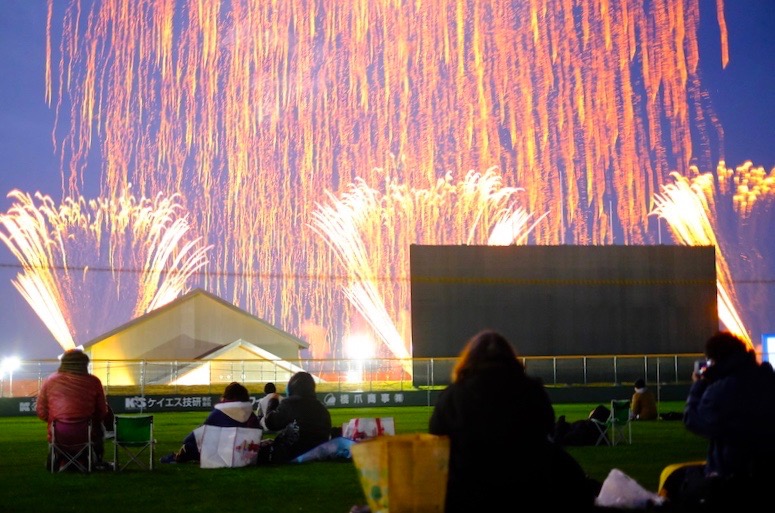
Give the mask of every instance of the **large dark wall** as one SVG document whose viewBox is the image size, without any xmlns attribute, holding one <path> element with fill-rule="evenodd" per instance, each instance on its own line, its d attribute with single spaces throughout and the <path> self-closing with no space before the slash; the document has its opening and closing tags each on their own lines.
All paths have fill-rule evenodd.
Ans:
<svg viewBox="0 0 775 513">
<path fill-rule="evenodd" d="M 526 356 L 701 353 L 706 337 L 719 328 L 714 247 L 658 246 L 433 246 L 413 245 L 410 249 L 412 332 L 414 358 L 457 356 L 467 339 L 483 328 L 499 330 L 514 343 L 519 353 Z"/>
</svg>

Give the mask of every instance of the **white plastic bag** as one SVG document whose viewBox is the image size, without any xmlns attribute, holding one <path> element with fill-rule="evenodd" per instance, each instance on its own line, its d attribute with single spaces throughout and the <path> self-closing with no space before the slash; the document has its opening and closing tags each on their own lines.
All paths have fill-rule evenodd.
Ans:
<svg viewBox="0 0 775 513">
<path fill-rule="evenodd" d="M 394 419 L 391 417 L 383 418 L 354 418 L 343 424 L 342 431 L 342 436 L 352 440 L 359 441 L 371 439 L 384 435 L 395 435 L 395 430 Z"/>
<path fill-rule="evenodd" d="M 612 507 L 624 509 L 645 509 L 650 506 L 661 505 L 665 499 L 656 494 L 649 491 L 644 488 L 638 483 L 619 469 L 614 468 L 609 473 L 602 485 L 601 489 L 595 501 L 595 504 L 602 507 Z"/>
<path fill-rule="evenodd" d="M 242 467 L 256 464 L 262 433 L 262 429 L 239 427 L 226 427 L 203 425 L 194 430 L 194 434 L 200 453 L 200 468 L 227 468 Z"/>
</svg>

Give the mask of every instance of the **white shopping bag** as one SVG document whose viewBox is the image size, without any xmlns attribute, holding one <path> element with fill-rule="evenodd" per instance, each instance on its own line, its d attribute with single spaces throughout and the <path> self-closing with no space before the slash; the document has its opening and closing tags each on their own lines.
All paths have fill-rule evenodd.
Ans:
<svg viewBox="0 0 775 513">
<path fill-rule="evenodd" d="M 383 418 L 354 418 L 343 424 L 342 431 L 342 436 L 352 440 L 359 441 L 371 439 L 385 435 L 395 435 L 395 430 L 394 419 L 391 417 Z"/>
<path fill-rule="evenodd" d="M 601 489 L 595 501 L 596 506 L 626 509 L 651 510 L 653 506 L 658 506 L 662 505 L 665 499 L 654 493 L 642 487 L 639 483 L 619 469 L 613 468 L 609 473 L 602 485 Z"/>
<path fill-rule="evenodd" d="M 200 453 L 200 468 L 227 468 L 242 467 L 256 464 L 260 442 L 263 430 L 256 428 L 234 427 L 226 427 L 203 425 L 194 430 L 194 434 Z"/>
</svg>

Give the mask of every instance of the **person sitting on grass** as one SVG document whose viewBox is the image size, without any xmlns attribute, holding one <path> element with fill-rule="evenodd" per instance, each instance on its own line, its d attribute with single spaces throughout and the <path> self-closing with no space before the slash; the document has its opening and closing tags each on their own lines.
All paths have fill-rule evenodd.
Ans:
<svg viewBox="0 0 775 513">
<path fill-rule="evenodd" d="M 631 420 L 655 420 L 658 416 L 658 411 L 656 398 L 653 392 L 646 386 L 646 381 L 642 378 L 638 378 L 634 384 L 634 392 L 631 399 Z"/>
<path fill-rule="evenodd" d="M 322 402 L 316 398 L 316 386 L 313 376 L 307 372 L 301 371 L 291 376 L 286 388 L 287 396 L 281 401 L 275 398 L 270 401 L 263 421 L 269 430 L 278 432 L 275 438 L 262 441 L 259 453 L 259 463 L 287 463 L 331 439 L 332 425 L 330 413 Z"/>
<path fill-rule="evenodd" d="M 247 388 L 237 382 L 233 382 L 226 386 L 220 402 L 216 404 L 204 422 L 205 425 L 225 427 L 236 427 L 261 428 L 258 419 L 254 412 Z M 200 455 L 194 432 L 190 432 L 184 439 L 181 448 L 176 452 L 165 455 L 159 460 L 163 463 L 199 462 Z"/>
<path fill-rule="evenodd" d="M 718 331 L 706 341 L 705 350 L 708 366 L 697 368 L 692 375 L 692 383 L 685 405 L 683 421 L 687 430 L 708 440 L 707 460 L 703 462 L 670 465 L 662 471 L 660 494 L 685 511 L 719 512 L 734 511 L 762 511 L 762 506 L 769 503 L 770 487 L 775 477 L 775 453 L 770 442 L 775 438 L 775 376 L 771 369 L 758 363 L 755 352 L 738 336 L 727 331 Z"/>
<path fill-rule="evenodd" d="M 256 414 L 258 418 L 262 428 L 265 432 L 270 431 L 265 424 L 264 418 L 268 410 L 269 404 L 274 398 L 279 401 L 283 398 L 276 392 L 276 385 L 272 382 L 267 382 L 264 387 L 265 396 L 260 399 L 257 402 Z"/>
<path fill-rule="evenodd" d="M 452 372 L 452 383 L 439 394 L 429 421 L 429 434 L 450 437 L 449 469 L 445 506 L 445 513 L 468 513 L 476 511 L 501 511 L 507 505 L 519 502 L 548 501 L 561 511 L 590 511 L 601 485 L 588 477 L 577 461 L 559 445 L 550 439 L 555 427 L 555 415 L 553 406 L 541 380 L 528 375 L 511 343 L 499 333 L 487 330 L 477 334 L 466 343 Z"/>
</svg>

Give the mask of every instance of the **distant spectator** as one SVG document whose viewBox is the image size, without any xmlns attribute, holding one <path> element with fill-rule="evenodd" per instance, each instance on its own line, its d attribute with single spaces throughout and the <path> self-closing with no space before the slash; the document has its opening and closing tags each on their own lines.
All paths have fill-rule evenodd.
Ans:
<svg viewBox="0 0 775 513">
<path fill-rule="evenodd" d="M 634 392 L 631 399 L 631 418 L 637 420 L 654 420 L 658 418 L 657 403 L 656 398 L 653 392 L 647 388 L 644 378 L 638 378 L 634 384 Z"/>
<path fill-rule="evenodd" d="M 276 392 L 276 385 L 272 382 L 267 382 L 264 387 L 264 391 L 265 395 L 257 401 L 256 416 L 258 417 L 261 427 L 265 431 L 271 431 L 265 426 L 264 418 L 266 415 L 270 401 L 274 399 L 278 401 L 282 400 L 282 396 Z"/>
<path fill-rule="evenodd" d="M 253 411 L 248 390 L 241 383 L 233 382 L 226 387 L 219 403 L 216 404 L 204 422 L 205 425 L 225 427 L 243 427 L 256 428 L 260 427 L 258 419 Z M 159 460 L 163 463 L 199 462 L 200 457 L 199 450 L 194 433 L 192 432 L 186 436 L 180 449 L 176 452 L 165 455 Z"/>
</svg>

